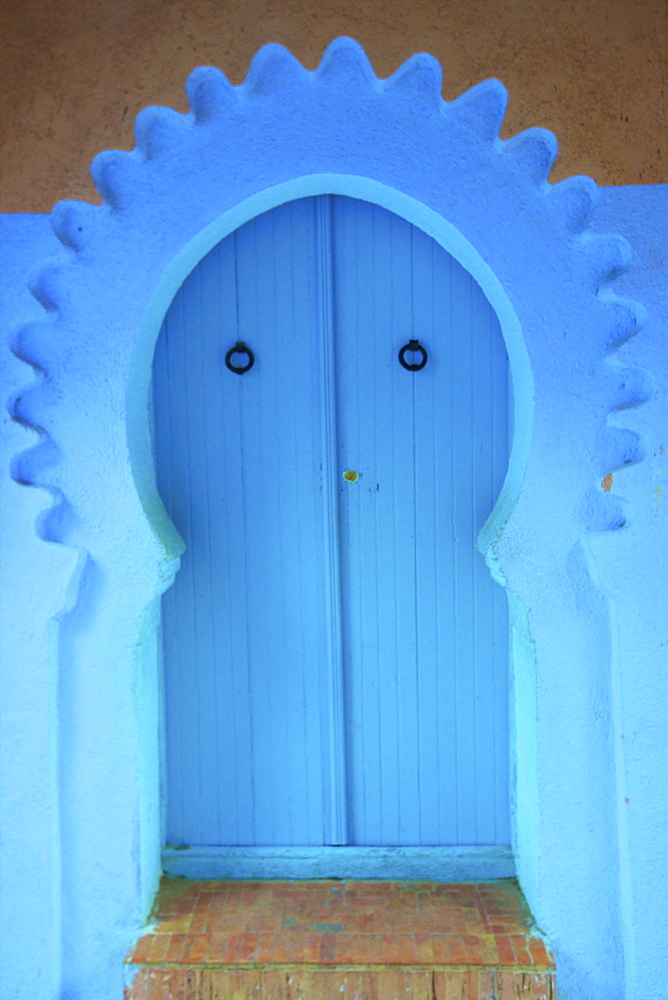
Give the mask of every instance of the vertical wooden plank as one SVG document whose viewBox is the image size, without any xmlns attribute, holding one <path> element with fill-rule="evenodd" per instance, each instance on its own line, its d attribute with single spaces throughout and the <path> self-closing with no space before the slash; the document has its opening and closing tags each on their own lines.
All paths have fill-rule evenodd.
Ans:
<svg viewBox="0 0 668 1000">
<path fill-rule="evenodd" d="M 444 530 L 439 512 L 444 499 L 450 505 L 452 490 L 448 488 L 445 499 L 438 496 L 439 483 L 438 468 L 449 446 L 449 437 L 445 442 L 434 425 L 439 416 L 439 392 L 447 368 L 444 362 L 444 345 L 440 343 L 444 306 L 443 283 L 450 273 L 443 268 L 447 258 L 431 240 L 418 230 L 413 230 L 411 236 L 411 278 L 413 290 L 413 327 L 415 335 L 429 352 L 427 368 L 410 377 L 412 382 L 414 415 L 413 429 L 414 463 L 416 575 L 416 645 L 421 713 L 417 736 L 421 786 L 426 791 L 420 797 L 420 843 L 441 844 L 448 833 L 442 829 L 442 814 L 449 815 L 453 799 L 452 788 L 448 788 L 447 755 L 444 751 L 449 728 L 444 713 L 448 702 L 442 696 L 449 664 L 441 662 L 443 618 L 443 582 L 439 567 L 450 564 L 452 556 L 452 540 L 450 531 Z M 425 628 L 424 621 L 433 623 Z"/>
<path fill-rule="evenodd" d="M 326 720 L 323 724 L 324 784 L 324 806 L 326 811 L 324 829 L 325 844 L 340 845 L 348 843 L 347 796 L 344 687 L 342 657 L 341 585 L 339 540 L 336 379 L 332 243 L 332 199 L 329 195 L 315 199 L 318 300 L 318 327 L 309 333 L 316 341 L 319 352 L 316 369 L 320 374 L 319 410 L 321 421 L 321 455 L 325 577 L 323 584 L 326 604 L 328 657 L 322 671 L 324 685 L 323 698 Z"/>
<path fill-rule="evenodd" d="M 457 772 L 458 840 L 463 837 L 467 843 L 477 843 L 476 816 L 476 748 L 474 726 L 476 688 L 475 663 L 479 638 L 476 633 L 477 621 L 475 613 L 475 581 L 473 567 L 475 555 L 475 496 L 473 476 L 474 448 L 472 429 L 473 400 L 472 365 L 474 348 L 471 324 L 471 281 L 459 272 L 455 262 L 451 260 L 451 336 L 453 340 L 452 369 L 449 381 L 454 403 L 453 422 L 450 429 L 453 442 L 453 469 L 454 521 L 455 543 L 453 549 L 454 563 L 453 567 L 455 614 L 455 669 L 457 726 L 458 730 L 456 748 Z"/>
</svg>

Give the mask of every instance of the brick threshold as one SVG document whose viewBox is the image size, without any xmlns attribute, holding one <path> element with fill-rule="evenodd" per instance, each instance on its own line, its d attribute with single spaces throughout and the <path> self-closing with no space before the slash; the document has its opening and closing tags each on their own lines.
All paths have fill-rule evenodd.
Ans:
<svg viewBox="0 0 668 1000">
<path fill-rule="evenodd" d="M 164 878 L 149 926 L 126 958 L 126 1000 L 418 1000 L 556 1000 L 556 973 L 554 960 L 537 931 L 516 880 L 465 884 L 425 882 L 333 881 L 220 882 Z"/>
</svg>

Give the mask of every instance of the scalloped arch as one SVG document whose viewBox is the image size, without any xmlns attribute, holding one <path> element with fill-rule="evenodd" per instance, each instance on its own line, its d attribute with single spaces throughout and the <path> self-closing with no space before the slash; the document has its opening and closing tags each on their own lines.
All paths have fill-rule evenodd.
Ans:
<svg viewBox="0 0 668 1000">
<path fill-rule="evenodd" d="M 360 45 L 345 37 L 330 44 L 317 71 L 308 71 L 284 48 L 270 44 L 258 52 L 241 87 L 232 86 L 218 69 L 195 69 L 187 84 L 191 113 L 149 107 L 137 118 L 135 151 L 101 153 L 91 166 L 104 206 L 63 201 L 53 211 L 54 230 L 71 253 L 61 265 L 44 271 L 35 292 L 53 313 L 50 322 L 21 334 L 17 350 L 48 377 L 24 392 L 14 411 L 20 420 L 41 429 L 41 443 L 17 459 L 17 474 L 23 481 L 45 487 L 60 498 L 41 521 L 44 535 L 95 552 L 112 552 L 115 565 L 125 562 L 117 539 L 133 554 L 133 578 L 144 583 L 146 600 L 170 583 L 180 544 L 156 494 L 149 457 L 146 406 L 150 363 L 160 321 L 181 281 L 213 244 L 249 218 L 285 200 L 327 191 L 378 202 L 426 231 L 476 277 L 498 314 L 511 358 L 516 400 L 515 435 L 509 473 L 501 496 L 479 543 L 498 576 L 507 577 L 500 537 L 519 503 L 527 470 L 560 418 L 553 396 L 542 390 L 552 378 L 549 369 L 572 370 L 583 344 L 546 330 L 545 312 L 558 312 L 558 326 L 569 331 L 585 327 L 594 332 L 586 351 L 602 377 L 599 392 L 588 389 L 584 418 L 592 441 L 574 475 L 565 479 L 562 498 L 577 532 L 619 524 L 613 500 L 597 491 L 593 440 L 606 439 L 609 464 L 638 458 L 633 442 L 606 423 L 606 415 L 616 406 L 617 375 L 605 366 L 605 353 L 635 331 L 639 321 L 636 307 L 597 292 L 624 264 L 620 240 L 589 240 L 584 231 L 597 193 L 589 178 L 572 178 L 553 187 L 546 180 L 557 149 L 552 134 L 534 128 L 504 143 L 498 137 L 507 95 L 499 81 L 483 82 L 448 104 L 440 96 L 441 67 L 431 56 L 416 54 L 389 79 L 377 80 Z M 557 445 L 551 460 L 569 465 L 569 451 Z M 91 431 L 76 438 L 66 429 L 84 420 Z M 90 461 L 96 455 L 95 483 L 91 482 Z"/>
<path fill-rule="evenodd" d="M 620 528 L 626 515 L 600 482 L 608 473 L 644 457 L 637 436 L 622 426 L 622 411 L 649 398 L 647 373 L 618 364 L 614 353 L 642 324 L 642 308 L 615 295 L 611 284 L 630 259 L 624 240 L 591 235 L 587 226 L 598 194 L 592 180 L 576 177 L 552 186 L 547 179 L 556 148 L 551 134 L 534 128 L 504 143 L 498 138 L 507 98 L 498 81 L 483 82 L 450 103 L 440 97 L 440 66 L 431 56 L 416 55 L 387 80 L 377 80 L 360 46 L 346 38 L 330 45 L 317 71 L 309 72 L 279 45 L 260 50 L 243 85 L 235 88 L 218 69 L 197 69 L 188 80 L 189 114 L 149 108 L 136 120 L 137 149 L 100 154 L 92 168 L 104 205 L 63 202 L 53 209 L 52 224 L 64 247 L 59 259 L 46 261 L 32 288 L 46 314 L 19 332 L 13 349 L 34 368 L 34 379 L 11 404 L 13 418 L 37 430 L 37 445 L 15 456 L 12 472 L 20 483 L 46 489 L 51 504 L 36 521 L 40 536 L 86 553 L 72 582 L 59 668 L 67 678 L 58 707 L 58 736 L 66 750 L 59 805 L 64 820 L 63 856 L 81 876 L 62 910 L 71 935 L 98 975 L 98 943 L 117 927 L 120 955 L 150 907 L 160 868 L 160 822 L 155 599 L 175 574 L 181 544 L 156 493 L 148 442 L 148 389 L 153 350 L 163 315 L 183 278 L 225 233 L 283 200 L 329 191 L 376 202 L 426 231 L 475 276 L 498 314 L 512 361 L 516 414 L 511 464 L 504 490 L 478 541 L 493 572 L 508 589 L 512 622 L 516 713 L 512 735 L 516 863 L 522 886 L 538 923 L 577 944 L 574 953 L 600 949 L 605 933 L 573 920 L 573 902 L 596 881 L 593 866 L 605 855 L 611 871 L 617 863 L 609 758 L 614 697 L 605 601 L 580 544 L 587 532 Z M 569 776 L 562 771 L 565 727 L 581 751 Z M 573 856 L 581 861 L 572 878 L 554 893 L 554 871 L 570 872 Z M 612 914 L 616 890 L 610 890 L 603 909 Z M 113 899 L 122 909 L 99 908 L 98 901 Z M 84 891 L 96 902 L 94 911 L 81 904 Z"/>
</svg>

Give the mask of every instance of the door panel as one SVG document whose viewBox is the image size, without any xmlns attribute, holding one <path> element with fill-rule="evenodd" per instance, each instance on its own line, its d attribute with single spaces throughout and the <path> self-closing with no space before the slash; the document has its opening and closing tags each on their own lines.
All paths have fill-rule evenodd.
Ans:
<svg viewBox="0 0 668 1000">
<path fill-rule="evenodd" d="M 156 456 L 161 496 L 188 546 L 175 585 L 162 599 L 166 690 L 168 842 L 176 844 L 319 844 L 325 841 L 327 721 L 321 714 L 323 678 L 329 656 L 326 581 L 329 577 L 321 472 L 323 445 L 319 421 L 319 341 L 312 333 L 319 328 L 315 241 L 315 204 L 299 201 L 254 220 L 222 242 L 186 280 L 169 311 L 155 354 Z M 238 340 L 246 341 L 255 353 L 255 366 L 243 376 L 225 368 L 224 353 Z"/>
<path fill-rule="evenodd" d="M 507 630 L 505 600 L 475 548 L 475 538 L 500 490 L 507 463 L 507 359 L 496 317 L 472 278 L 424 233 L 375 205 L 327 196 L 285 204 L 243 226 L 213 250 L 183 284 L 165 320 L 156 351 L 154 382 L 157 469 L 161 496 L 188 545 L 180 574 L 163 601 L 167 746 L 168 843 L 226 845 L 427 845 L 508 843 L 507 738 Z M 225 351 L 239 339 L 251 345 L 257 360 L 247 375 L 234 375 L 223 366 Z M 397 362 L 398 349 L 414 336 L 428 349 L 425 369 L 409 373 Z M 346 469 L 360 474 L 356 482 L 343 480 Z"/>
<path fill-rule="evenodd" d="M 473 279 L 431 239 L 411 225 L 374 205 L 339 199 L 335 215 L 334 242 L 339 444 L 340 466 L 361 472 L 357 483 L 340 482 L 341 570 L 348 753 L 350 842 L 364 846 L 508 843 L 506 737 L 507 630 L 504 593 L 494 584 L 474 541 L 499 492 L 507 458 L 507 358 L 496 318 Z M 428 349 L 428 364 L 419 372 L 408 372 L 398 364 L 397 351 L 413 337 Z"/>
</svg>

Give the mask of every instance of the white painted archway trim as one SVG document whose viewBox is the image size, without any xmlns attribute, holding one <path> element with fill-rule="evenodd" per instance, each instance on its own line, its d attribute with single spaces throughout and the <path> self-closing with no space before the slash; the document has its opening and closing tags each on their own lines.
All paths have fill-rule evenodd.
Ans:
<svg viewBox="0 0 668 1000">
<path fill-rule="evenodd" d="M 160 524 L 159 535 L 169 537 L 173 529 L 157 495 L 152 469 L 151 446 L 144 403 L 150 392 L 151 366 L 155 343 L 165 314 L 183 281 L 209 251 L 230 233 L 251 219 L 287 201 L 323 194 L 338 194 L 378 204 L 426 232 L 475 277 L 499 318 L 509 354 L 514 386 L 514 434 L 507 476 L 500 496 L 480 537 L 480 549 L 489 558 L 491 569 L 495 569 L 492 546 L 511 513 L 522 484 L 530 447 L 533 410 L 533 381 L 529 359 L 518 318 L 510 301 L 495 275 L 477 251 L 447 219 L 416 199 L 369 178 L 342 174 L 305 175 L 265 189 L 223 213 L 180 250 L 162 275 L 145 315 L 137 345 L 128 390 L 128 432 L 129 452 L 138 492 L 151 523 Z"/>
</svg>

